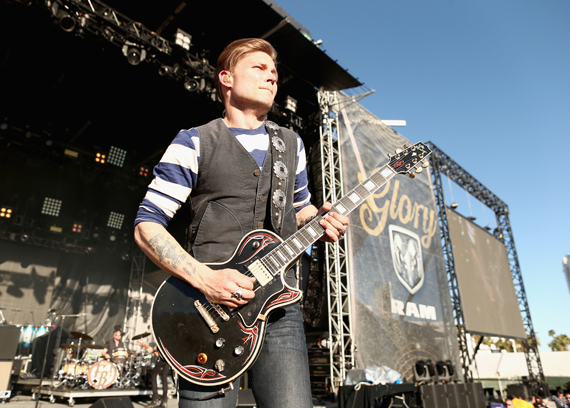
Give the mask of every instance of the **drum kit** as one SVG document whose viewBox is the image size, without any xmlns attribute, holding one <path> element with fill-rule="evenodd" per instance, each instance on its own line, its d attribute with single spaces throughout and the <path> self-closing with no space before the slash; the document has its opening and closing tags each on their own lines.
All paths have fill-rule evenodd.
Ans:
<svg viewBox="0 0 570 408">
<path fill-rule="evenodd" d="M 122 347 L 114 350 L 110 360 L 104 359 L 101 351 L 104 347 L 100 345 L 83 343 L 85 341 L 91 342 L 93 337 L 81 332 L 70 332 L 78 340 L 77 344 L 73 343 L 60 344 L 60 347 L 64 349 L 65 355 L 61 368 L 58 372 L 59 387 L 86 389 L 90 387 L 99 390 L 111 387 L 125 389 L 139 386 L 145 380 L 147 372 L 151 367 L 153 354 L 146 351 L 147 346 L 140 342 L 137 342 L 144 347 L 138 353 Z M 151 334 L 147 332 L 134 336 L 131 340 L 139 340 Z"/>
</svg>

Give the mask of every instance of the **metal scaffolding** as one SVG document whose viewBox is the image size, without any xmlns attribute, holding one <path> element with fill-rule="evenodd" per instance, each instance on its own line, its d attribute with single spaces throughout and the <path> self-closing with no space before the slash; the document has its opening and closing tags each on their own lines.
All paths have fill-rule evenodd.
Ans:
<svg viewBox="0 0 570 408">
<path fill-rule="evenodd" d="M 123 327 L 123 331 L 127 334 L 129 339 L 136 334 L 138 329 L 137 324 L 140 319 L 141 307 L 141 303 L 143 291 L 143 285 L 146 257 L 146 256 L 143 252 L 137 245 L 133 245 L 134 248 L 132 252 L 131 271 L 127 298 L 127 302 Z"/>
<path fill-rule="evenodd" d="M 352 332 L 350 293 L 346 240 L 342 240 L 335 243 L 327 243 L 325 247 L 325 256 L 324 263 L 326 272 L 329 328 L 330 374 L 331 383 L 334 393 L 345 379 L 347 371 L 354 367 L 354 348 Z M 323 201 L 333 203 L 339 200 L 343 195 L 343 186 L 340 144 L 337 132 L 338 128 L 338 98 L 336 92 L 324 91 L 319 91 L 318 97 L 321 114 L 320 137 Z"/>
<path fill-rule="evenodd" d="M 529 381 L 532 386 L 540 387 L 545 383 L 545 379 L 538 350 L 536 337 L 532 322 L 520 267 L 508 215 L 509 207 L 472 176 L 432 143 L 427 142 L 433 153 L 430 160 L 433 186 L 439 214 L 439 222 L 442 244 L 447 271 L 448 281 L 457 329 L 460 355 L 466 380 L 472 380 L 471 366 L 474 358 L 470 353 L 467 342 L 467 334 L 461 302 L 447 220 L 446 209 L 442 185 L 442 171 L 449 178 L 489 208 L 495 213 L 498 227 L 494 232 L 495 237 L 502 241 L 505 245 L 521 314 L 528 338 L 524 343 L 524 350 L 529 376 Z"/>
</svg>

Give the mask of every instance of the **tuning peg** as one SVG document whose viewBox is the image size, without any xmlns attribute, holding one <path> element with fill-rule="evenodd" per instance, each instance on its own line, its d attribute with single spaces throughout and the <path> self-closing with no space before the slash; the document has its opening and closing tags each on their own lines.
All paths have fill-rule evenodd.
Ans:
<svg viewBox="0 0 570 408">
<path fill-rule="evenodd" d="M 414 179 L 415 178 L 415 174 L 414 174 L 410 172 L 408 174 L 411 179 Z"/>
<path fill-rule="evenodd" d="M 403 146 L 404 149 L 407 149 L 408 147 L 405 143 Z"/>
<path fill-rule="evenodd" d="M 422 167 L 417 167 L 415 170 L 416 173 L 418 174 L 422 172 L 423 171 Z"/>
<path fill-rule="evenodd" d="M 389 152 L 387 155 L 390 160 L 392 156 Z"/>
<path fill-rule="evenodd" d="M 396 154 L 398 154 L 402 152 L 403 150 L 399 148 L 395 150 Z"/>
<path fill-rule="evenodd" d="M 423 160 L 425 161 L 422 161 L 422 167 L 425 168 L 429 167 L 429 162 L 427 160 Z"/>
</svg>

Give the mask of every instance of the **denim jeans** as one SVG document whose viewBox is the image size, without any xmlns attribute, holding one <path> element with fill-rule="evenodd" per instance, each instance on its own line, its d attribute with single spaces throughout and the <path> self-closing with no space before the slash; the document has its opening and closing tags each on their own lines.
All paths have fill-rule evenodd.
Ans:
<svg viewBox="0 0 570 408">
<path fill-rule="evenodd" d="M 303 322 L 299 302 L 276 310 L 271 315 L 267 326 L 266 337 L 258 358 L 248 372 L 252 383 L 252 389 L 258 408 L 309 408 L 313 407 L 311 393 L 307 351 L 303 327 Z M 225 387 L 204 387 L 193 384 L 179 378 L 178 386 L 180 395 L 179 408 L 196 408 L 200 407 L 217 408 L 236 408 L 239 385 L 239 378 L 234 383 L 234 389 L 219 396 L 202 401 L 191 400 L 211 395 Z"/>
</svg>

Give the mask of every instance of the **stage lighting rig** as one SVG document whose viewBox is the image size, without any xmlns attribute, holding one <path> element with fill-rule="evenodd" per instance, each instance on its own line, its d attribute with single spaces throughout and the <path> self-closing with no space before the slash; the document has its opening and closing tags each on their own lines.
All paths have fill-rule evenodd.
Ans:
<svg viewBox="0 0 570 408">
<path fill-rule="evenodd" d="M 184 86 L 187 91 L 192 92 L 203 91 L 205 88 L 205 79 L 200 77 L 195 77 L 191 78 L 187 78 L 185 81 Z"/>
<path fill-rule="evenodd" d="M 11 219 L 13 215 L 13 209 L 9 207 L 4 207 L 4 206 L 0 208 L 0 219 L 5 220 Z"/>
<path fill-rule="evenodd" d="M 437 381 L 437 377 L 435 368 L 431 360 L 418 360 L 413 367 L 414 377 L 416 383 L 432 383 Z"/>
<path fill-rule="evenodd" d="M 121 229 L 122 227 L 123 222 L 124 218 L 124 214 L 122 214 L 111 211 L 110 214 L 107 225 L 107 227 L 118 229 Z"/>
<path fill-rule="evenodd" d="M 108 159 L 108 163 L 114 165 L 118 167 L 122 167 L 124 163 L 127 154 L 126 150 L 121 149 L 114 146 L 111 146 L 109 153 Z"/>
<path fill-rule="evenodd" d="M 450 382 L 452 379 L 454 373 L 454 369 L 452 364 L 450 360 L 446 360 L 448 361 L 438 361 L 436 364 L 436 369 L 439 380 L 440 381 L 445 383 L 446 382 Z"/>
<path fill-rule="evenodd" d="M 61 209 L 62 204 L 61 200 L 45 197 L 41 212 L 43 214 L 51 216 L 58 217 Z"/>
<path fill-rule="evenodd" d="M 138 44 L 128 41 L 126 41 L 122 48 L 123 55 L 126 55 L 127 60 L 130 64 L 135 66 L 146 59 L 146 52 L 145 48 Z"/>
<path fill-rule="evenodd" d="M 188 51 L 190 50 L 191 42 L 191 35 L 182 30 L 178 28 L 176 33 L 175 36 L 175 44 L 180 47 Z"/>
</svg>

